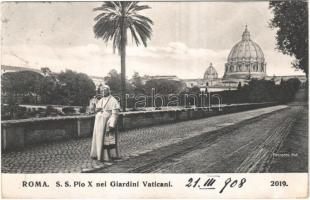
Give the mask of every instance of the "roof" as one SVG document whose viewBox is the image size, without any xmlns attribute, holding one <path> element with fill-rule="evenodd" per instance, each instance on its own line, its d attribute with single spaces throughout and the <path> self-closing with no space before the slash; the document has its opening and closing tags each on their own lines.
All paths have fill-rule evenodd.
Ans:
<svg viewBox="0 0 310 200">
<path fill-rule="evenodd" d="M 39 73 L 42 73 L 41 70 L 29 67 L 23 67 L 13 66 L 5 65 L 1 65 L 1 70 L 5 70 L 18 71 L 31 71 Z"/>
<path fill-rule="evenodd" d="M 149 76 L 149 78 L 155 79 L 166 78 L 177 78 L 177 76 L 175 75 L 157 75 L 153 76 Z"/>
<path fill-rule="evenodd" d="M 196 81 L 203 81 L 203 79 L 198 79 L 200 78 L 196 79 L 180 79 L 185 82 Z"/>
<path fill-rule="evenodd" d="M 218 78 L 218 74 L 216 70 L 213 66 L 211 62 L 210 65 L 207 69 L 204 74 L 204 79 L 214 79 Z"/>
<path fill-rule="evenodd" d="M 102 79 L 103 81 L 104 77 L 94 76 L 89 76 L 90 78 L 97 79 Z"/>
<path fill-rule="evenodd" d="M 233 46 L 233 47 L 228 56 L 227 61 L 228 62 L 235 62 L 247 60 L 251 60 L 259 62 L 265 62 L 264 55 L 262 50 L 258 44 L 251 40 L 250 35 L 250 33 L 246 26 L 245 30 L 242 35 L 242 40 Z"/>
</svg>

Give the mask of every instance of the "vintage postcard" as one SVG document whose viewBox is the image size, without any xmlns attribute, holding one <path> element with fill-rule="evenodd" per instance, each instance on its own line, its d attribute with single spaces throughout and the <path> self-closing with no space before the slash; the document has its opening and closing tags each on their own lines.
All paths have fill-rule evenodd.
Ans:
<svg viewBox="0 0 310 200">
<path fill-rule="evenodd" d="M 10 1 L 1 2 L 1 198 L 29 199 L 34 198 L 100 198 L 104 199 L 131 198 L 206 198 L 242 198 L 246 199 L 263 198 L 309 198 L 308 160 L 308 1 L 289 0 L 281 1 L 152 1 L 143 2 L 123 1 L 96 1 L 80 2 L 74 1 L 48 2 L 24 1 L 20 2 Z"/>
</svg>

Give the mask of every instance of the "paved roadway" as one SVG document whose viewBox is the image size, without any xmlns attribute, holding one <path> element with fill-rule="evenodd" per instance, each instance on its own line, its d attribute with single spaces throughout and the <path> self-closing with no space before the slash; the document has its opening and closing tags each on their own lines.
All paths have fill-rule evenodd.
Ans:
<svg viewBox="0 0 310 200">
<path fill-rule="evenodd" d="M 132 130 L 120 133 L 120 152 L 122 160 L 111 165 L 92 160 L 89 156 L 91 138 L 79 139 L 47 144 L 41 146 L 29 148 L 23 151 L 6 153 L 2 153 L 2 173 L 40 173 L 63 172 L 155 172 L 166 173 L 205 172 L 258 172 L 307 171 L 307 125 L 307 106 L 302 89 L 298 94 L 298 100 L 287 106 L 277 106 L 195 120 Z M 294 156 L 286 157 L 288 153 Z"/>
<path fill-rule="evenodd" d="M 300 90 L 297 94 L 294 102 L 290 103 L 287 108 L 259 116 L 221 129 L 202 134 L 183 140 L 179 143 L 160 148 L 140 156 L 119 163 L 97 171 L 98 172 L 118 172 L 173 173 L 209 173 L 260 172 L 308 172 L 308 111 L 307 100 L 305 90 Z M 231 117 L 239 118 L 237 114 Z M 224 119 L 222 123 L 227 123 Z"/>
</svg>

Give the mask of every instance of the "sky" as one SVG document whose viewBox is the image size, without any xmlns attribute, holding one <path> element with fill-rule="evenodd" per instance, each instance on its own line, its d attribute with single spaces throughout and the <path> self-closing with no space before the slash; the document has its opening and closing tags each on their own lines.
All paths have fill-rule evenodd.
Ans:
<svg viewBox="0 0 310 200">
<path fill-rule="evenodd" d="M 154 21 L 152 37 L 146 48 L 142 46 L 136 47 L 130 38 L 127 48 L 127 56 L 126 67 L 127 77 L 131 77 L 134 72 L 139 72 L 140 75 L 175 75 L 181 78 L 202 78 L 205 71 L 212 61 L 220 77 L 224 75 L 224 67 L 229 53 L 234 44 L 240 41 L 246 24 L 251 34 L 251 39 L 260 45 L 264 53 L 267 64 L 267 75 L 298 75 L 303 73 L 291 67 L 292 57 L 283 54 L 276 49 L 275 31 L 267 26 L 273 15 L 268 6 L 268 2 L 142 2 L 139 4 L 147 4 L 152 8 L 141 13 Z M 94 38 L 93 27 L 95 23 L 94 18 L 98 13 L 92 9 L 101 6 L 101 2 L 55 2 L 51 3 L 33 2 L 24 2 L 14 3 L 1 3 L 1 64 L 35 68 L 48 67 L 53 71 L 58 72 L 68 69 L 96 76 L 105 76 L 112 68 L 120 72 L 120 58 L 118 54 L 113 54 L 111 44 L 106 44 L 103 40 Z"/>
</svg>

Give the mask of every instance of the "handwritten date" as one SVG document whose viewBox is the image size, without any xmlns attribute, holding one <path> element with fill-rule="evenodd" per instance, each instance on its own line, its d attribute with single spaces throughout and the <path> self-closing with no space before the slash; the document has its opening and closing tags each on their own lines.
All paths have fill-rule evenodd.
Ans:
<svg viewBox="0 0 310 200">
<path fill-rule="evenodd" d="M 194 188 L 205 189 L 210 189 L 208 190 L 216 189 L 214 186 L 214 185 L 217 180 L 218 179 L 213 178 L 209 178 L 204 180 L 203 181 L 200 177 L 196 179 L 190 178 L 189 178 L 187 183 L 185 186 L 190 188 L 190 187 Z M 227 178 L 224 183 L 225 184 L 220 187 L 221 188 L 219 192 L 219 193 L 223 193 L 224 191 L 227 187 L 234 188 L 239 188 L 243 187 L 246 182 L 246 180 L 247 179 L 243 178 L 240 180 L 232 180 L 231 178 Z"/>
</svg>

